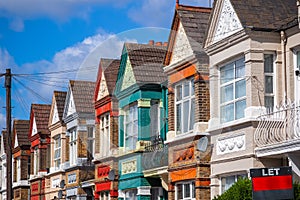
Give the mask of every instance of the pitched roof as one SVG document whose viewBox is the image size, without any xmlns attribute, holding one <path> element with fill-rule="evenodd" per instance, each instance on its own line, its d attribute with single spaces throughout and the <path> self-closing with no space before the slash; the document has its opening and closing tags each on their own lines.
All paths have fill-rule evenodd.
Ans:
<svg viewBox="0 0 300 200">
<path fill-rule="evenodd" d="M 60 122 L 61 121 L 63 116 L 64 106 L 66 98 L 67 92 L 61 91 L 54 91 L 54 95 L 56 103 L 58 113 L 59 117 Z"/>
<path fill-rule="evenodd" d="M 279 29 L 283 25 L 288 23 L 294 20 L 298 15 L 298 11 L 295 0 L 249 0 L 245 1 L 237 0 L 230 0 L 233 7 L 243 26 L 246 27 L 262 28 L 273 29 Z"/>
<path fill-rule="evenodd" d="M 176 33 L 178 29 L 179 21 L 180 21 L 185 32 L 190 45 L 192 49 L 194 55 L 200 63 L 208 63 L 209 59 L 203 48 L 203 44 L 205 39 L 205 34 L 209 23 L 209 19 L 210 15 L 212 9 L 210 8 L 199 7 L 183 5 L 177 5 L 175 10 L 175 14 L 173 19 L 173 23 L 171 28 L 172 30 L 170 34 L 169 39 L 168 53 L 166 56 L 165 64 L 169 64 L 169 63 L 173 49 L 173 47 L 175 40 Z"/>
<path fill-rule="evenodd" d="M 70 84 L 74 100 L 75 108 L 76 108 L 76 112 L 89 113 L 94 113 L 94 107 L 93 109 L 94 102 L 94 98 L 93 100 L 95 87 L 95 82 L 86 81 L 70 80 Z"/>
<path fill-rule="evenodd" d="M 28 136 L 30 121 L 28 120 L 14 120 L 13 125 L 13 127 L 14 137 L 11 139 L 15 140 L 15 135 L 16 133 L 18 141 L 18 146 L 29 145 L 30 145 L 30 140 L 29 142 Z M 17 141 L 14 141 L 14 142 L 15 143 Z"/>
<path fill-rule="evenodd" d="M 145 44 L 129 43 L 125 43 L 125 45 L 131 64 L 135 78 L 138 84 L 139 83 L 155 83 L 159 84 L 165 81 L 167 78 L 163 71 L 163 62 L 167 49 L 165 46 L 161 46 Z"/>
<path fill-rule="evenodd" d="M 31 111 L 34 115 L 36 121 L 37 131 L 38 133 L 45 134 L 49 134 L 48 124 L 50 115 L 51 105 L 41 104 L 32 104 L 31 109 Z"/>
<path fill-rule="evenodd" d="M 119 67 L 120 65 L 120 60 L 118 59 L 107 59 L 101 58 L 98 75 L 97 82 L 97 87 L 99 87 L 100 82 L 102 74 L 103 71 L 104 73 L 104 74 L 109 94 L 113 94 L 113 90 L 114 91 L 117 79 Z M 98 92 L 97 90 L 96 94 Z M 101 71 L 100 69 L 101 67 Z"/>
</svg>

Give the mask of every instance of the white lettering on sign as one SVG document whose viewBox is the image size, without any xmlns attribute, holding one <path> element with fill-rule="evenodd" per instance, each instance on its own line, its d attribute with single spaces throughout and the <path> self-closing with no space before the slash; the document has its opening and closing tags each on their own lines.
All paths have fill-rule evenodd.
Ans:
<svg viewBox="0 0 300 200">
<path fill-rule="evenodd" d="M 275 176 L 279 175 L 280 168 L 271 168 L 267 169 L 262 169 L 262 176 Z"/>
</svg>

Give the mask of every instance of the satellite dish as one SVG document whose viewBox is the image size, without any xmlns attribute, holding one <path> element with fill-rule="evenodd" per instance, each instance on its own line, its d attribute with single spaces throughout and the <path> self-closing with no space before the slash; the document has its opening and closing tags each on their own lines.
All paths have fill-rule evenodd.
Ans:
<svg viewBox="0 0 300 200">
<path fill-rule="evenodd" d="M 62 188 L 63 189 L 65 185 L 65 180 L 61 180 L 59 185 L 61 189 Z"/>
<path fill-rule="evenodd" d="M 62 190 L 59 190 L 58 193 L 58 199 L 61 199 L 63 197 Z"/>
<path fill-rule="evenodd" d="M 203 137 L 198 141 L 197 146 L 197 150 L 203 152 L 205 152 L 207 148 L 208 144 L 208 137 L 206 136 L 204 137 Z"/>
<path fill-rule="evenodd" d="M 112 181 L 115 179 L 115 170 L 112 169 L 112 171 L 111 169 L 108 175 L 108 179 Z"/>
</svg>

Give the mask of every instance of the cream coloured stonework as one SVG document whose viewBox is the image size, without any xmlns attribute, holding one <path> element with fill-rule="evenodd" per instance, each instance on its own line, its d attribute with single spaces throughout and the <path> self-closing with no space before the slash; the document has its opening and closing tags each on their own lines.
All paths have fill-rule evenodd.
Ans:
<svg viewBox="0 0 300 200">
<path fill-rule="evenodd" d="M 97 101 L 106 96 L 109 94 L 107 87 L 106 80 L 103 72 L 102 71 L 101 79 L 99 87 L 99 90 L 97 96 Z"/>
</svg>

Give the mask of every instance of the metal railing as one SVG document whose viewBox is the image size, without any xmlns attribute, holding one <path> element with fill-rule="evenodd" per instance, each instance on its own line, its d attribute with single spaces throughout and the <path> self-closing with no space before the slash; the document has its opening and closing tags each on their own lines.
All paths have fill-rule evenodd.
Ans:
<svg viewBox="0 0 300 200">
<path fill-rule="evenodd" d="M 300 138 L 300 102 L 291 102 L 287 101 L 287 102 L 281 104 L 275 108 L 266 112 L 266 113 L 258 117 L 259 123 L 254 135 L 254 139 L 257 146 L 260 147 L 268 145 L 275 144 L 283 142 Z"/>
</svg>

